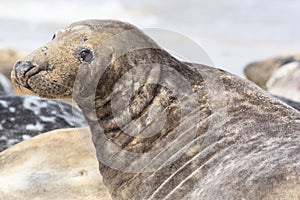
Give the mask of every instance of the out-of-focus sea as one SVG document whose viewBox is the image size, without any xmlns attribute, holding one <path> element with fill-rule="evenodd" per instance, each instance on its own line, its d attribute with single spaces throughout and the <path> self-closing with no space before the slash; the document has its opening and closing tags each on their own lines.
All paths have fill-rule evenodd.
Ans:
<svg viewBox="0 0 300 200">
<path fill-rule="evenodd" d="M 111 0 L 107 1 L 101 0 L 61 0 L 57 1 L 43 0 L 0 0 L 0 47 L 8 47 L 20 50 L 26 53 L 35 49 L 51 39 L 53 34 L 57 29 L 65 27 L 75 21 L 94 18 L 101 19 L 116 19 L 129 22 L 141 28 L 157 28 L 153 30 L 167 30 L 163 33 L 174 33 L 177 38 L 173 44 L 177 49 L 181 49 L 191 55 L 195 54 L 194 49 L 184 43 L 189 39 L 195 43 L 205 51 L 215 66 L 239 75 L 243 74 L 243 68 L 247 63 L 272 56 L 287 53 L 300 52 L 300 28 L 299 24 L 300 14 L 300 0 L 221 0 L 216 1 L 206 0 L 167 0 L 157 1 L 135 0 Z M 205 64 L 212 64 L 198 55 L 191 57 L 193 62 L 201 62 Z M 166 46 L 167 50 L 174 51 L 171 47 Z M 160 32 L 157 33 L 155 37 L 160 37 Z M 183 37 L 177 37 L 180 33 Z M 159 44 L 161 38 L 158 38 Z"/>
</svg>

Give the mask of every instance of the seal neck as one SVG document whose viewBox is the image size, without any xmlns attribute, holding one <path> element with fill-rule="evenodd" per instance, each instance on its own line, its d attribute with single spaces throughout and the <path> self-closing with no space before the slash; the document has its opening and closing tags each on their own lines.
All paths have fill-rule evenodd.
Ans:
<svg viewBox="0 0 300 200">
<path fill-rule="evenodd" d="M 91 127 L 100 126 L 91 132 L 103 132 L 109 140 L 114 142 L 120 148 L 127 148 L 139 152 L 148 149 L 149 151 L 152 147 L 151 142 L 147 142 L 147 147 L 143 144 L 138 143 L 144 141 L 156 140 L 158 137 L 151 137 L 157 132 L 154 127 L 162 128 L 162 122 L 165 123 L 164 118 L 166 118 L 164 110 L 177 100 L 176 99 L 166 84 L 162 80 L 162 76 L 167 76 L 167 69 L 181 64 L 178 60 L 173 57 L 167 52 L 161 49 L 150 48 L 148 49 L 136 50 L 128 53 L 113 60 L 103 73 L 98 82 L 92 80 L 87 84 L 87 78 L 82 77 L 82 80 L 87 88 L 83 87 L 82 92 L 78 92 L 75 100 L 83 112 Z M 179 115 L 172 109 L 169 110 L 173 112 L 171 118 L 176 119 L 175 115 Z M 93 90 L 94 85 L 98 86 Z M 150 129 L 148 125 L 152 125 Z"/>
<path fill-rule="evenodd" d="M 176 99 L 172 93 L 162 81 L 162 76 L 164 69 L 171 67 L 171 66 L 180 63 L 165 51 L 160 49 L 143 49 L 143 51 L 138 50 L 127 54 L 114 61 L 112 65 L 108 67 L 107 72 L 112 71 L 118 71 L 119 74 L 113 76 L 113 81 L 111 81 L 106 78 L 100 79 L 97 88 L 95 98 L 95 109 L 98 124 L 102 129 L 107 138 L 115 143 L 118 147 L 137 152 L 152 148 L 151 142 L 146 142 L 149 146 L 146 148 L 145 144 L 139 144 L 139 142 L 148 141 L 157 139 L 157 137 L 151 137 L 157 132 L 154 127 L 161 127 L 162 118 L 166 117 L 164 111 Z M 113 75 L 109 74 L 110 79 Z M 103 76 L 106 77 L 106 71 Z M 103 93 L 109 93 L 109 96 Z M 176 111 L 172 114 L 176 115 Z M 152 128 L 148 127 L 152 124 Z"/>
</svg>

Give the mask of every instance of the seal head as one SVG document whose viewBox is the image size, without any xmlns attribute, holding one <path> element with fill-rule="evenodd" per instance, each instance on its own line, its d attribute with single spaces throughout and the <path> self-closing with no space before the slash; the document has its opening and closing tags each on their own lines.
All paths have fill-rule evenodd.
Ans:
<svg viewBox="0 0 300 200">
<path fill-rule="evenodd" d="M 99 66 L 103 68 L 107 67 L 112 61 L 118 41 L 109 41 L 111 45 L 106 45 L 105 42 L 115 35 L 123 32 L 127 30 L 132 30 L 136 31 L 139 30 L 132 25 L 118 21 L 108 20 L 88 20 L 77 23 L 71 24 L 68 28 L 57 31 L 54 35 L 52 40 L 23 59 L 15 64 L 14 68 L 11 75 L 12 80 L 18 85 L 28 89 L 42 97 L 53 98 L 71 98 L 75 79 L 79 70 L 84 71 L 87 77 L 91 74 L 95 73 L 91 66 L 96 65 L 99 72 Z M 151 38 L 145 38 L 145 40 L 139 41 L 139 39 L 126 38 L 127 40 L 124 45 L 125 47 L 127 43 L 136 41 L 144 43 L 149 43 Z M 115 75 L 120 72 L 116 69 Z M 151 40 L 151 46 L 155 43 Z"/>
</svg>

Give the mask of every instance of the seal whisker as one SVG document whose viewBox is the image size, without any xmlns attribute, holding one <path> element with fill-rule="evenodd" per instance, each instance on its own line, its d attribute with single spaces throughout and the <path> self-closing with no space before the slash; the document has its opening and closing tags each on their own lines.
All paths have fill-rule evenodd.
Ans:
<svg viewBox="0 0 300 200">
<path fill-rule="evenodd" d="M 67 85 L 60 84 L 56 81 L 51 80 L 49 83 L 59 86 L 65 88 L 69 90 L 73 90 L 73 88 Z"/>
</svg>

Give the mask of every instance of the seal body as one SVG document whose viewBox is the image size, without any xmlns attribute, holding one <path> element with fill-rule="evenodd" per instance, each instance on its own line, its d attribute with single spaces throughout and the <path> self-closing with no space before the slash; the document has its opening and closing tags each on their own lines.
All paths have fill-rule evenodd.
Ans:
<svg viewBox="0 0 300 200">
<path fill-rule="evenodd" d="M 265 89 L 268 81 L 275 71 L 276 71 L 283 66 L 290 63 L 296 62 L 300 62 L 300 55 L 296 54 L 289 54 L 291 55 L 286 55 L 278 56 L 259 61 L 255 62 L 249 64 L 245 67 L 244 72 L 247 78 L 255 83 L 262 88 Z"/>
<path fill-rule="evenodd" d="M 272 94 L 274 94 L 278 96 L 281 96 L 285 98 L 290 99 L 294 101 L 300 102 L 300 62 L 294 62 L 285 65 L 280 68 L 274 72 L 268 81 L 266 86 L 268 91 Z"/>
<path fill-rule="evenodd" d="M 18 85 L 29 89 L 40 96 L 52 98 L 73 98 L 82 110 L 91 129 L 103 180 L 113 199 L 277 199 L 294 199 L 299 197 L 300 145 L 300 113 L 248 82 L 222 70 L 198 64 L 181 62 L 159 47 L 156 43 L 135 27 L 123 22 L 107 20 L 89 20 L 75 23 L 55 35 L 54 40 L 17 62 L 12 73 L 12 79 Z"/>
<path fill-rule="evenodd" d="M 88 127 L 84 128 L 62 129 L 48 132 L 20 143 L 0 153 L 0 199 L 5 200 L 16 200 L 21 198 L 25 200 L 37 199 L 44 200 L 62 200 L 79 200 L 83 199 L 96 200 L 110 200 L 109 195 L 102 182 L 102 178 L 99 173 L 97 167 L 98 163 L 94 156 L 89 153 L 83 144 L 89 144 L 91 136 Z"/>
<path fill-rule="evenodd" d="M 275 96 L 278 96 L 293 101 L 300 102 L 300 81 L 299 83 L 300 77 L 300 55 L 288 55 L 286 56 L 279 56 L 257 62 L 251 63 L 247 65 L 244 71 L 247 78 L 255 83 Z M 292 107 L 295 104 L 291 104 Z"/>
<path fill-rule="evenodd" d="M 17 143 L 30 138 L 36 135 L 52 130 L 63 128 L 82 127 L 87 125 L 83 116 L 81 112 L 77 109 L 73 108 L 68 104 L 54 100 L 43 99 L 33 96 L 5 96 L 7 97 L 0 97 L 0 152 L 7 148 Z"/>
</svg>

